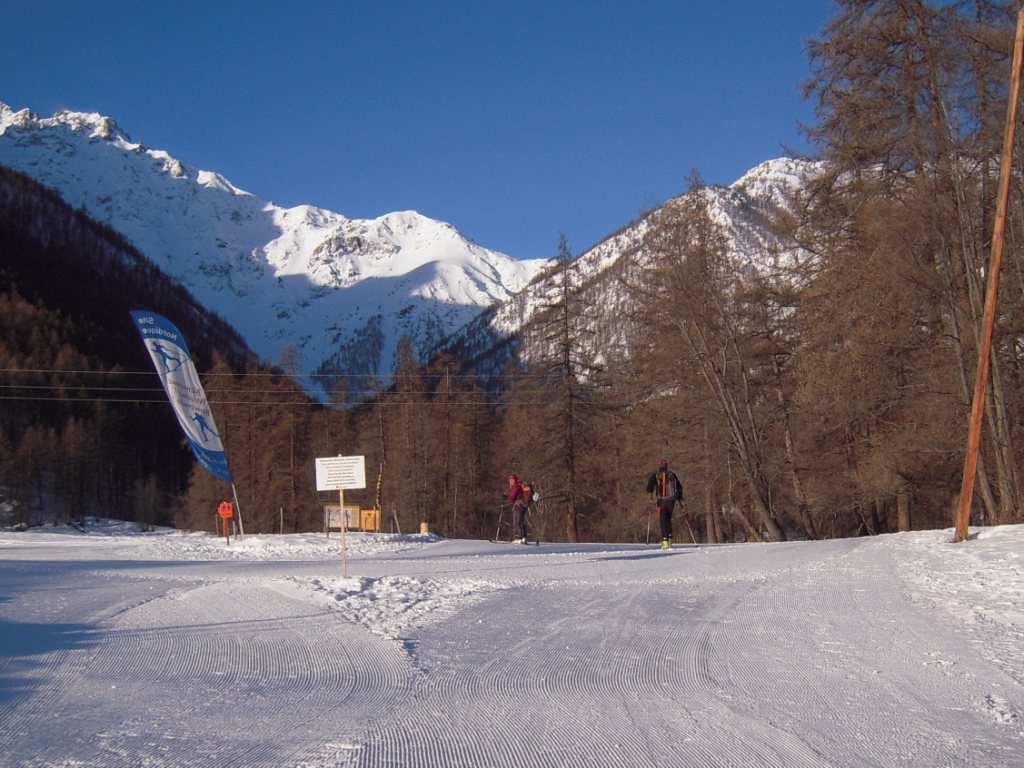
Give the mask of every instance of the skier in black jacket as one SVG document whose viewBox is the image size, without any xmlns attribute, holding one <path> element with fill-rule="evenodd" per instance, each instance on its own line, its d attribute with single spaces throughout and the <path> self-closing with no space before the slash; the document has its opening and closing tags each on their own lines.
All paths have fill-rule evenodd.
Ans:
<svg viewBox="0 0 1024 768">
<path fill-rule="evenodd" d="M 647 492 L 653 495 L 656 500 L 662 537 L 662 548 L 667 549 L 671 547 L 673 534 L 672 523 L 672 513 L 676 501 L 682 502 L 682 485 L 675 473 L 668 469 L 668 463 L 666 459 L 660 459 L 657 472 L 651 475 L 647 484 Z"/>
</svg>

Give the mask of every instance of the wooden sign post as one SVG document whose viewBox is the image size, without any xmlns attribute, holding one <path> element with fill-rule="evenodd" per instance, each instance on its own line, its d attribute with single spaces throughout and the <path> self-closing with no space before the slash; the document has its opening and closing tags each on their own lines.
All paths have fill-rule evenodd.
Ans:
<svg viewBox="0 0 1024 768">
<path fill-rule="evenodd" d="M 338 490 L 341 509 L 341 544 L 342 578 L 348 578 L 347 555 L 347 539 L 346 534 L 348 522 L 344 501 L 344 490 L 349 489 L 365 489 L 365 456 L 338 456 L 315 459 L 317 491 Z"/>
<path fill-rule="evenodd" d="M 218 507 L 218 513 L 222 521 L 224 534 L 227 544 L 230 545 L 229 526 L 229 521 L 234 517 L 234 508 L 232 502 L 228 501 L 222 501 Z"/>
</svg>

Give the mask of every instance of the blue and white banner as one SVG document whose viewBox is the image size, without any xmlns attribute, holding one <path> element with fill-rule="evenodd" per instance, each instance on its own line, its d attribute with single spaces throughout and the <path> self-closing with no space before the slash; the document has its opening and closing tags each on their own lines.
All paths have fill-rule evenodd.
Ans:
<svg viewBox="0 0 1024 768">
<path fill-rule="evenodd" d="M 216 477 L 227 482 L 232 482 L 232 476 L 224 448 L 203 388 L 182 334 L 168 319 L 153 312 L 137 310 L 130 313 L 140 333 L 183 431 L 201 465 Z"/>
</svg>

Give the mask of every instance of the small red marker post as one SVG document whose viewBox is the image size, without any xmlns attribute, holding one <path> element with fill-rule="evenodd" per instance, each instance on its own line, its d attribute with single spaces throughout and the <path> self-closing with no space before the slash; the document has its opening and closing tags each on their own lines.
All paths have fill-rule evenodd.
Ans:
<svg viewBox="0 0 1024 768">
<path fill-rule="evenodd" d="M 228 501 L 224 501 L 219 504 L 218 509 L 219 515 L 223 521 L 223 530 L 227 545 L 230 545 L 228 521 L 234 517 L 234 508 L 232 502 Z"/>
</svg>

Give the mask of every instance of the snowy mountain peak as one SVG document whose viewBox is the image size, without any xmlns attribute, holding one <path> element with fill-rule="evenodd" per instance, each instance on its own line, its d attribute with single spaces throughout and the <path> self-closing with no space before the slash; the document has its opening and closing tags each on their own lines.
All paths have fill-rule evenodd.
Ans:
<svg viewBox="0 0 1024 768">
<path fill-rule="evenodd" d="M 764 162 L 727 187 L 709 185 L 699 192 L 707 202 L 710 214 L 721 227 L 733 257 L 755 270 L 789 259 L 799 254 L 778 242 L 770 224 L 774 217 L 789 206 L 792 193 L 804 187 L 820 166 L 814 161 L 783 158 Z M 622 285 L 621 273 L 633 269 L 644 270 L 643 241 L 651 226 L 652 216 L 647 216 L 628 225 L 579 256 L 570 267 L 577 285 L 583 286 L 586 305 L 591 308 L 586 320 L 597 362 L 606 363 L 616 356 L 627 354 L 630 337 L 635 334 L 630 322 L 630 298 Z M 544 335 L 530 335 L 530 323 L 555 302 L 561 289 L 558 274 L 551 274 L 534 279 L 529 289 L 504 302 L 460 331 L 452 346 L 472 350 L 481 372 L 498 372 L 505 364 L 512 347 L 503 341 L 512 335 L 520 338 L 515 354 L 527 361 L 546 351 Z M 664 204 L 669 207 L 691 193 L 687 193 Z"/>
<path fill-rule="evenodd" d="M 68 203 L 121 232 L 143 253 L 238 329 L 250 346 L 266 360 L 279 360 L 290 345 L 297 349 L 300 366 L 307 374 L 318 370 L 389 376 L 398 339 L 410 335 L 418 353 L 425 355 L 444 336 L 469 321 L 483 309 L 510 297 L 528 283 L 545 261 L 521 261 L 476 245 L 451 225 L 408 211 L 389 213 L 372 220 L 357 220 L 310 205 L 284 209 L 240 189 L 216 172 L 193 169 L 167 153 L 134 143 L 113 119 L 97 114 L 63 110 L 48 119 L 0 103 L 0 162 L 58 191 Z"/>
<path fill-rule="evenodd" d="M 0 102 L 0 131 L 12 127 L 27 131 L 62 127 L 72 132 L 82 134 L 89 138 L 118 141 L 127 146 L 133 145 L 130 138 L 122 131 L 113 119 L 96 113 L 85 113 L 64 109 L 60 110 L 51 118 L 42 119 L 30 110 L 24 109 L 16 111 L 8 105 Z"/>
<path fill-rule="evenodd" d="M 786 204 L 785 196 L 805 186 L 807 179 L 814 175 L 820 165 L 817 161 L 792 158 L 780 158 L 767 161 L 756 166 L 731 185 L 729 189 L 753 200 L 770 201 L 774 204 L 781 206 Z"/>
</svg>

